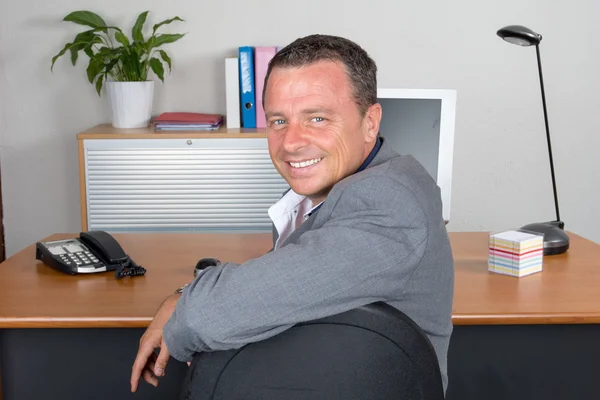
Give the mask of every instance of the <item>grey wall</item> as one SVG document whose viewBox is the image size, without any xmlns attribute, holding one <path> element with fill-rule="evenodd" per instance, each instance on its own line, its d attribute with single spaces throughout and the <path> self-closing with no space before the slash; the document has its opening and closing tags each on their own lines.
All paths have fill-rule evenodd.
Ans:
<svg viewBox="0 0 600 400">
<path fill-rule="evenodd" d="M 49 69 L 51 57 L 80 29 L 72 24 L 59 22 L 64 15 L 76 9 L 89 9 L 99 12 L 109 21 L 129 30 L 139 12 L 149 8 L 151 24 L 177 14 L 188 21 L 171 29 L 189 32 L 185 39 L 168 47 L 175 66 L 165 85 L 157 85 L 154 111 L 183 110 L 213 112 L 225 112 L 223 58 L 241 45 L 284 45 L 299 36 L 317 32 L 346 36 L 363 45 L 379 64 L 379 86 L 389 88 L 450 88 L 458 91 L 451 221 L 448 228 L 453 231 L 511 229 L 529 222 L 552 219 L 553 207 L 534 49 L 509 45 L 496 36 L 496 30 L 511 23 L 524 24 L 545 36 L 541 46 L 563 219 L 570 230 L 600 243 L 600 186 L 600 140 L 598 119 L 600 84 L 600 3 L 596 0 L 579 0 L 574 2 L 506 0 L 409 1 L 405 0 L 336 1 L 308 0 L 290 2 L 277 0 L 136 1 L 26 0 L 0 2 L 0 157 L 2 176 L 7 254 L 11 254 L 53 232 L 77 232 L 80 228 L 80 213 L 76 133 L 109 119 L 105 98 L 98 98 L 85 76 L 85 63 L 73 68 L 66 57 L 58 62 L 52 75 Z"/>
</svg>

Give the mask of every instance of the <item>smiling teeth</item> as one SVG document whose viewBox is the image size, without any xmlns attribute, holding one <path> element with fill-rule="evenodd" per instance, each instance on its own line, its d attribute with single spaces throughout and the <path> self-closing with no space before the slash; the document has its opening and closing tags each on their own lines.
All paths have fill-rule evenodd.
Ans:
<svg viewBox="0 0 600 400">
<path fill-rule="evenodd" d="M 322 160 L 322 158 L 318 158 L 314 159 L 300 162 L 290 162 L 289 164 L 294 168 L 301 168 L 316 164 Z"/>
</svg>

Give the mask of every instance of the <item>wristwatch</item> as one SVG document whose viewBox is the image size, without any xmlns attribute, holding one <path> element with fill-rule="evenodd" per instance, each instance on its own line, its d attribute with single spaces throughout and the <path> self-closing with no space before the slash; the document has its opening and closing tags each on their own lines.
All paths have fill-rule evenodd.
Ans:
<svg viewBox="0 0 600 400">
<path fill-rule="evenodd" d="M 174 291 L 174 294 L 182 294 L 183 290 L 188 286 L 189 286 L 189 283 L 179 288 Z"/>
</svg>

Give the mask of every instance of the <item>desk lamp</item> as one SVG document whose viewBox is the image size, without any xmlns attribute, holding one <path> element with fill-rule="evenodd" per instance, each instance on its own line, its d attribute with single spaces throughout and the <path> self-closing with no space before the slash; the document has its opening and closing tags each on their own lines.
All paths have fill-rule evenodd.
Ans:
<svg viewBox="0 0 600 400">
<path fill-rule="evenodd" d="M 542 39 L 541 35 L 523 26 L 517 25 L 509 25 L 497 31 L 497 35 L 507 42 L 521 46 L 530 46 L 535 45 L 536 50 L 541 92 L 545 124 L 548 150 L 554 198 L 556 217 L 556 221 L 537 223 L 533 223 L 523 226 L 521 230 L 537 232 L 544 235 L 544 255 L 552 255 L 564 253 L 569 247 L 569 238 L 564 229 L 564 223 L 560 219 L 558 200 L 554 169 L 548 120 L 540 56 L 539 44 Z"/>
</svg>

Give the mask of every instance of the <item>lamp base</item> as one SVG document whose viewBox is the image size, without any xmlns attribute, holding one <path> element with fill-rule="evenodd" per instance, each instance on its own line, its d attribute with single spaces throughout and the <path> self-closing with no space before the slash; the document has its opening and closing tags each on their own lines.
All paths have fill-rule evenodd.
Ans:
<svg viewBox="0 0 600 400">
<path fill-rule="evenodd" d="M 518 230 L 527 231 L 543 234 L 544 255 L 556 255 L 564 253 L 569 249 L 570 241 L 567 234 L 563 229 L 565 224 L 561 221 L 550 221 L 552 222 L 534 223 L 523 226 Z"/>
</svg>

